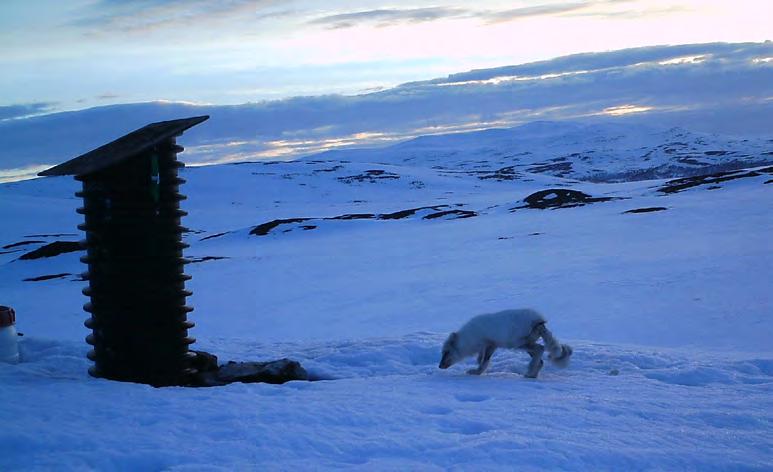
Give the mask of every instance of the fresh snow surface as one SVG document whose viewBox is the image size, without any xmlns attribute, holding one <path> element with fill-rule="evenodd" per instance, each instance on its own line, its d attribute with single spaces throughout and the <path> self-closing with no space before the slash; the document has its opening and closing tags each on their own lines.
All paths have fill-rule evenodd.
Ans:
<svg viewBox="0 0 773 472">
<path fill-rule="evenodd" d="M 666 180 L 592 183 L 523 168 L 504 174 L 498 161 L 473 170 L 464 160 L 487 160 L 458 143 L 460 159 L 438 160 L 407 143 L 416 159 L 384 153 L 371 160 L 367 151 L 329 154 L 289 163 L 254 163 L 185 169 L 186 218 L 189 265 L 194 346 L 228 360 L 298 359 L 318 381 L 279 385 L 237 384 L 211 389 L 155 388 L 88 377 L 81 272 L 77 252 L 32 261 L 18 257 L 48 242 L 80 240 L 75 180 L 51 178 L 0 185 L 0 303 L 16 308 L 23 363 L 0 367 L 0 470 L 536 470 L 773 470 L 773 368 L 771 270 L 773 263 L 773 176 L 768 166 L 727 175 L 738 178 L 698 185 L 675 193 L 661 192 Z M 528 306 L 543 311 L 555 336 L 575 348 L 567 370 L 546 364 L 538 380 L 524 379 L 527 354 L 498 350 L 487 373 L 479 377 L 464 374 L 474 360 L 440 371 L 437 366 L 444 337 L 477 313 Z M 547 188 L 568 188 L 615 200 L 552 210 L 516 209 L 530 193 Z M 331 219 L 346 214 L 383 214 L 429 206 L 401 219 Z M 288 217 L 310 219 L 276 226 L 263 236 L 249 234 L 257 225 Z M 612 162 L 617 174 L 643 168 L 640 161 Z M 477 213 L 468 219 L 452 213 L 429 220 L 424 217 L 454 209 Z M 771 151 L 762 140 L 746 147 L 749 156 Z M 716 154 L 706 166 L 726 164 L 731 157 Z M 625 139 L 651 142 L 652 130 Z M 665 207 L 663 211 L 630 214 L 625 210 Z M 599 154 L 613 135 L 604 132 Z M 469 146 L 486 147 L 476 137 Z"/>
</svg>

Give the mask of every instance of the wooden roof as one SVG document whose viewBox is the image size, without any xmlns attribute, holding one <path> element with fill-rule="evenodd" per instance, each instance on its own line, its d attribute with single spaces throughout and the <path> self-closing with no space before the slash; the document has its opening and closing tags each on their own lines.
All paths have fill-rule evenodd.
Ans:
<svg viewBox="0 0 773 472">
<path fill-rule="evenodd" d="M 39 173 L 40 176 L 81 175 L 90 174 L 102 170 L 150 148 L 169 138 L 179 136 L 186 130 L 208 119 L 210 116 L 199 116 L 188 118 L 152 123 L 145 126 L 102 146 L 75 158 Z"/>
</svg>

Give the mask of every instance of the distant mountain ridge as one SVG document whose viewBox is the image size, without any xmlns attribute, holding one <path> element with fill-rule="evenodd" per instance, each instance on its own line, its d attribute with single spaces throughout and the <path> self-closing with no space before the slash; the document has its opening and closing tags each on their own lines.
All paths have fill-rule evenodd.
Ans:
<svg viewBox="0 0 773 472">
<path fill-rule="evenodd" d="M 314 159 L 328 159 L 473 171 L 491 171 L 503 168 L 532 173 L 540 173 L 570 179 L 601 182 L 614 182 L 689 176 L 770 164 L 773 160 L 773 139 L 728 137 L 715 134 L 693 132 L 677 127 L 662 129 L 641 125 L 617 123 L 593 123 L 537 121 L 519 127 L 419 137 L 387 148 L 338 150 L 310 156 Z"/>
</svg>

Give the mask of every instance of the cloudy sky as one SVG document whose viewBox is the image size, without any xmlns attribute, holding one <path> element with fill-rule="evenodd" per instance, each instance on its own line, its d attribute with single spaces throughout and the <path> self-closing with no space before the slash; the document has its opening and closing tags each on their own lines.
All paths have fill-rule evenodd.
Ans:
<svg viewBox="0 0 773 472">
<path fill-rule="evenodd" d="M 366 93 L 410 81 L 428 79 L 462 71 L 542 60 L 573 53 L 611 50 L 648 45 L 714 42 L 759 42 L 771 39 L 770 20 L 773 16 L 773 3 L 769 0 L 519 0 L 504 1 L 338 0 L 313 1 L 305 0 L 1 0 L 0 11 L 0 119 L 53 111 L 80 109 L 101 105 L 162 100 L 212 104 L 234 104 L 303 95 Z"/>
</svg>

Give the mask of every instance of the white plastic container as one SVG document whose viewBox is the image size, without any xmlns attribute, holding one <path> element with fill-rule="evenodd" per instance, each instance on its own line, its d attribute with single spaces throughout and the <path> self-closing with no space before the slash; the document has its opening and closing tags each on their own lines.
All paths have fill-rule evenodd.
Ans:
<svg viewBox="0 0 773 472">
<path fill-rule="evenodd" d="M 0 306 L 0 362 L 13 363 L 19 363 L 18 337 L 15 327 L 15 312 L 11 307 Z"/>
</svg>

